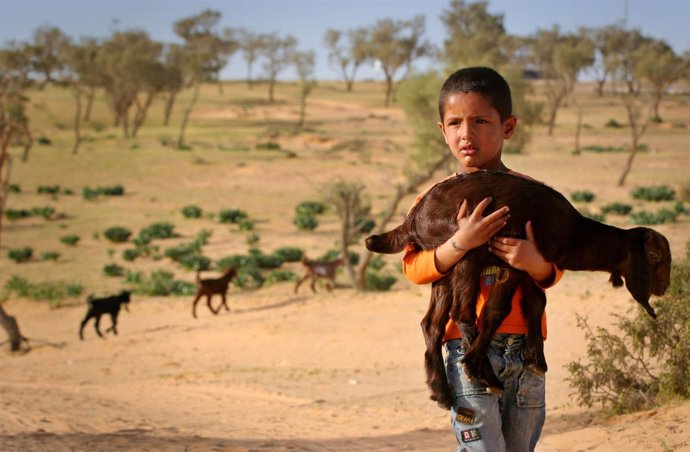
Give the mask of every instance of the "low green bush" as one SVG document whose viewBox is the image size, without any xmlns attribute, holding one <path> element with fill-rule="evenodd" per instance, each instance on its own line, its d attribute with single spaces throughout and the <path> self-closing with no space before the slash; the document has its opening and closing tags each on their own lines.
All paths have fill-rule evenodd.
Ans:
<svg viewBox="0 0 690 452">
<path fill-rule="evenodd" d="M 248 218 L 248 214 L 244 211 L 240 209 L 234 208 L 230 208 L 228 209 L 224 209 L 219 212 L 219 223 L 239 223 L 240 221 Z"/>
<path fill-rule="evenodd" d="M 123 250 L 122 255 L 123 259 L 128 262 L 131 262 L 135 260 L 142 255 L 141 250 L 138 248 L 131 248 Z"/>
<path fill-rule="evenodd" d="M 181 210 L 182 215 L 186 218 L 200 218 L 202 215 L 202 209 L 199 207 L 195 205 L 188 205 L 184 207 Z"/>
<path fill-rule="evenodd" d="M 658 186 L 640 186 L 636 187 L 631 191 L 631 195 L 634 199 L 657 202 L 662 201 L 670 201 L 675 199 L 675 191 L 667 185 L 660 185 Z"/>
<path fill-rule="evenodd" d="M 639 225 L 655 225 L 675 222 L 678 215 L 678 213 L 667 208 L 663 208 L 655 212 L 641 211 L 631 214 L 630 219 L 632 224 Z"/>
<path fill-rule="evenodd" d="M 390 275 L 383 275 L 377 272 L 371 271 L 366 272 L 365 282 L 366 290 L 371 291 L 388 291 L 397 280 L 394 276 Z"/>
<path fill-rule="evenodd" d="M 54 185 L 40 186 L 40 184 L 37 188 L 37 193 L 40 194 L 47 194 L 56 195 L 60 193 L 60 186 L 58 185 Z"/>
<path fill-rule="evenodd" d="M 26 209 L 5 209 L 4 213 L 5 217 L 9 220 L 14 221 L 25 218 L 28 218 L 32 216 L 31 211 Z"/>
<path fill-rule="evenodd" d="M 16 194 L 21 193 L 21 188 L 19 184 L 9 184 L 8 187 L 8 192 Z"/>
<path fill-rule="evenodd" d="M 604 126 L 607 128 L 621 128 L 625 126 L 616 120 L 614 118 L 610 118 L 605 124 Z"/>
<path fill-rule="evenodd" d="M 294 272 L 290 270 L 273 270 L 266 276 L 265 283 L 267 285 L 269 285 L 281 282 L 294 281 L 298 280 L 298 275 Z"/>
<path fill-rule="evenodd" d="M 78 282 L 66 282 L 62 281 L 52 282 L 32 283 L 27 279 L 22 277 L 14 276 L 5 284 L 5 289 L 9 292 L 14 292 L 17 296 L 30 299 L 36 301 L 48 301 L 51 308 L 59 307 L 64 299 L 77 297 L 81 295 L 83 291 L 83 286 Z"/>
<path fill-rule="evenodd" d="M 111 277 L 120 277 L 124 275 L 125 269 L 121 265 L 114 263 L 109 263 L 111 264 L 107 264 L 103 267 L 103 271 L 104 275 Z"/>
<path fill-rule="evenodd" d="M 109 186 L 92 188 L 87 186 L 82 188 L 82 195 L 84 199 L 89 200 L 94 200 L 101 196 L 123 196 L 125 193 L 125 188 L 121 185 L 116 185 L 112 186 Z"/>
<path fill-rule="evenodd" d="M 586 318 L 578 316 L 578 326 L 584 330 L 587 343 L 586 360 L 578 360 L 567 364 L 569 385 L 574 389 L 578 404 L 589 407 L 598 404 L 613 413 L 621 413 L 650 408 L 666 400 L 677 398 L 690 398 L 690 307 L 690 263 L 687 255 L 685 260 L 673 263 L 670 286 L 665 295 L 654 302 L 657 319 L 652 319 L 643 309 L 637 309 L 637 315 L 630 317 L 618 316 L 615 326 L 611 329 L 590 327 Z"/>
<path fill-rule="evenodd" d="M 181 257 L 179 260 L 180 265 L 184 268 L 191 271 L 205 271 L 211 269 L 211 260 L 207 257 L 200 254 L 189 254 Z"/>
<path fill-rule="evenodd" d="M 128 228 L 120 226 L 114 226 L 109 228 L 104 231 L 104 237 L 108 240 L 113 243 L 122 243 L 128 240 L 132 233 Z"/>
<path fill-rule="evenodd" d="M 285 262 L 295 262 L 300 261 L 304 253 L 302 249 L 295 247 L 282 247 L 274 250 L 272 254 L 276 256 Z"/>
<path fill-rule="evenodd" d="M 68 246 L 76 246 L 79 241 L 80 241 L 80 237 L 72 234 L 73 235 L 67 235 L 60 238 L 60 242 Z"/>
<path fill-rule="evenodd" d="M 581 191 L 576 191 L 571 193 L 571 200 L 575 202 L 582 202 L 587 203 L 592 202 L 595 198 L 595 194 L 588 190 L 583 190 Z"/>
<path fill-rule="evenodd" d="M 54 251 L 46 251 L 41 254 L 41 260 L 46 261 L 56 261 L 60 258 L 61 254 L 61 253 Z"/>
<path fill-rule="evenodd" d="M 605 214 L 627 215 L 632 211 L 632 206 L 628 204 L 618 202 L 614 202 L 606 205 L 601 208 L 602 213 Z"/>
<path fill-rule="evenodd" d="M 36 207 L 32 208 L 31 213 L 36 216 L 40 216 L 47 220 L 48 220 L 54 217 L 56 211 L 53 207 L 49 206 L 46 206 L 42 207 Z"/>
<path fill-rule="evenodd" d="M 144 228 L 139 232 L 139 236 L 146 240 L 146 244 L 147 243 L 154 239 L 167 239 L 177 237 L 174 231 L 175 227 L 172 223 L 164 222 L 158 222 L 150 225 Z"/>
<path fill-rule="evenodd" d="M 194 284 L 175 279 L 173 273 L 165 270 L 152 270 L 148 276 L 140 272 L 128 272 L 126 275 L 126 282 L 130 284 L 134 293 L 146 296 L 170 296 L 177 295 L 188 296 L 196 293 L 196 287 Z"/>
<path fill-rule="evenodd" d="M 309 231 L 316 229 L 318 227 L 319 223 L 315 215 L 308 213 L 299 213 L 294 218 L 293 222 L 296 226 L 298 230 Z"/>
<path fill-rule="evenodd" d="M 8 258 L 12 260 L 17 263 L 22 263 L 30 261 L 33 255 L 33 249 L 27 246 L 26 247 L 16 248 L 10 248 L 7 254 Z"/>
<path fill-rule="evenodd" d="M 324 213 L 326 209 L 326 205 L 324 203 L 317 201 L 304 201 L 296 206 L 295 210 L 296 214 L 303 213 L 310 213 L 316 215 Z"/>
</svg>

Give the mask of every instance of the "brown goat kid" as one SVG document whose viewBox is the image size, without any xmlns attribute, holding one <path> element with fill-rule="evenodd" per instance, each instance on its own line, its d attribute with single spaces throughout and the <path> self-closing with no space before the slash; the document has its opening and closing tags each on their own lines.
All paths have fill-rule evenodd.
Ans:
<svg viewBox="0 0 690 452">
<path fill-rule="evenodd" d="M 301 261 L 304 270 L 304 274 L 296 283 L 294 289 L 294 293 L 297 293 L 301 284 L 308 279 L 311 279 L 310 287 L 314 293 L 316 292 L 315 285 L 317 280 L 321 278 L 326 280 L 326 287 L 329 292 L 335 287 L 335 277 L 337 268 L 345 263 L 345 259 L 341 257 L 335 260 L 327 261 L 321 261 L 309 260 L 306 256 L 302 256 Z"/>
<path fill-rule="evenodd" d="M 226 302 L 227 293 L 230 281 L 237 275 L 235 268 L 229 267 L 220 278 L 211 278 L 201 279 L 198 271 L 196 275 L 197 292 L 193 304 L 193 317 L 197 319 L 196 312 L 196 307 L 199 300 L 202 296 L 206 296 L 207 300 L 207 305 L 210 311 L 216 316 L 223 306 L 229 312 L 229 308 Z M 211 297 L 216 294 L 221 296 L 222 302 L 215 311 L 211 304 Z"/>
<path fill-rule="evenodd" d="M 649 303 L 650 295 L 663 295 L 670 282 L 671 253 L 667 238 L 652 229 L 640 227 L 627 230 L 604 224 L 582 216 L 563 195 L 544 184 L 502 172 L 479 171 L 454 177 L 435 185 L 411 211 L 401 225 L 392 231 L 367 238 L 366 245 L 369 250 L 381 253 L 399 253 L 409 242 L 424 250 L 436 248 L 447 240 L 457 229 L 456 214 L 462 201 L 467 200 L 472 211 L 483 198 L 490 196 L 493 200 L 485 215 L 508 204 L 511 208 L 511 215 L 507 225 L 498 235 L 525 239 L 524 225 L 531 220 L 537 247 L 546 260 L 566 270 L 606 271 L 611 274 L 610 281 L 616 288 L 625 285 L 635 300 L 655 319 L 656 315 Z M 486 245 L 469 251 L 454 267 L 451 275 L 433 283 L 429 308 L 421 324 L 426 341 L 425 366 L 432 399 L 448 409 L 453 400 L 446 379 L 441 347 L 446 325 L 450 317 L 457 322 L 463 337 L 465 372 L 489 388 L 502 389 L 502 384 L 493 372 L 486 353 L 494 333 L 511 310 L 511 295 L 519 285 L 523 291 L 522 311 L 526 318 L 528 332 L 524 355 L 525 365 L 537 371 L 545 372 L 547 367 L 543 351 L 541 320 L 546 302 L 544 293 L 526 273 L 512 268 L 489 252 Z M 493 264 L 501 268 L 489 299 L 485 305 L 478 336 L 476 332 L 476 302 L 479 289 L 479 275 L 483 268 Z"/>
</svg>

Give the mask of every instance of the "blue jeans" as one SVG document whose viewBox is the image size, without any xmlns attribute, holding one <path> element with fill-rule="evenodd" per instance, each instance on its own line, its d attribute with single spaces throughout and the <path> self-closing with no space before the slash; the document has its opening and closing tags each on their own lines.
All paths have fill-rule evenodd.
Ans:
<svg viewBox="0 0 690 452">
<path fill-rule="evenodd" d="M 460 340 L 451 340 L 446 343 L 446 371 L 449 384 L 455 398 L 451 413 L 451 421 L 459 444 L 457 452 L 533 452 L 540 435 L 545 419 L 545 378 L 523 367 L 522 352 L 525 339 L 523 335 L 496 334 L 489 349 L 488 354 L 493 370 L 504 385 L 505 389 L 500 395 L 490 393 L 483 387 L 474 382 L 468 380 L 462 368 L 462 360 L 464 353 Z"/>
</svg>

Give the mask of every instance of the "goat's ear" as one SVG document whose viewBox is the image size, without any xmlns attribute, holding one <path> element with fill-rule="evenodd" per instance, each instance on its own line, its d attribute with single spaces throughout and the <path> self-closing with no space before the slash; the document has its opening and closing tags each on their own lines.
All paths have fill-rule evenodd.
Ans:
<svg viewBox="0 0 690 452">
<path fill-rule="evenodd" d="M 619 287 L 623 286 L 624 282 L 620 273 L 620 272 L 616 271 L 612 273 L 609 280 L 613 286 L 614 287 Z"/>
<path fill-rule="evenodd" d="M 651 274 L 650 265 L 645 250 L 643 246 L 637 246 L 629 250 L 627 258 L 627 263 L 624 275 L 626 287 L 633 297 L 652 317 L 657 317 L 649 303 L 649 298 L 651 291 Z"/>
</svg>

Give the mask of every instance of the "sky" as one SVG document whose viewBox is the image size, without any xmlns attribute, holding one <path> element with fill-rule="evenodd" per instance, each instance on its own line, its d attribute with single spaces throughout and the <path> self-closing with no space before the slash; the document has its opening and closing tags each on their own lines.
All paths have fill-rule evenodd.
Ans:
<svg viewBox="0 0 690 452">
<path fill-rule="evenodd" d="M 36 28 L 46 25 L 55 26 L 74 39 L 84 36 L 106 38 L 115 30 L 143 29 L 154 39 L 163 42 L 179 42 L 172 30 L 174 21 L 198 14 L 206 8 L 222 12 L 220 27 L 242 28 L 261 33 L 277 33 L 282 36 L 289 34 L 297 38 L 299 50 L 314 50 L 316 54 L 315 76 L 319 79 L 338 79 L 338 73 L 328 65 L 326 48 L 322 40 L 328 28 L 345 31 L 356 28 L 372 26 L 380 19 L 408 20 L 419 14 L 426 17 L 426 38 L 441 47 L 447 33 L 440 19 L 451 0 L 77 0 L 0 0 L 0 45 L 6 45 L 10 40 L 29 41 Z M 667 41 L 678 54 L 690 50 L 690 0 L 489 0 L 488 8 L 491 13 L 503 15 L 506 31 L 511 35 L 527 36 L 557 24 L 563 32 L 575 31 L 580 27 L 597 27 L 616 24 L 638 29 L 645 35 Z M 242 79 L 247 76 L 244 61 L 239 53 L 232 57 L 222 76 L 226 79 Z M 383 76 L 371 64 L 358 71 L 358 79 L 367 78 L 379 79 Z M 422 59 L 414 66 L 423 69 L 433 62 Z M 278 79 L 294 78 L 294 74 L 287 70 Z M 261 75 L 259 66 L 254 68 L 254 75 Z"/>
</svg>

